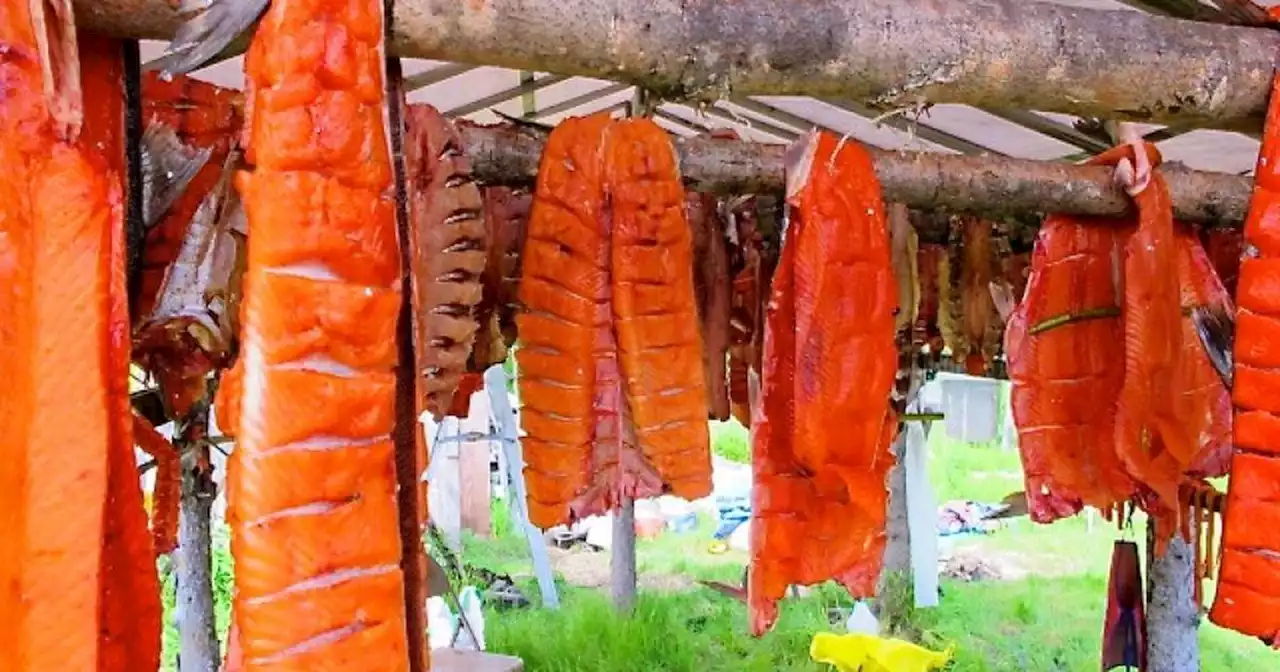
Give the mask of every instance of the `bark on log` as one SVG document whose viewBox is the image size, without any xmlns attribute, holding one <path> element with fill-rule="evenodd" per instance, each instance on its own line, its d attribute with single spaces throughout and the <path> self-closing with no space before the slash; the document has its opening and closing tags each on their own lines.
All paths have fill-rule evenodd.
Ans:
<svg viewBox="0 0 1280 672">
<path fill-rule="evenodd" d="M 183 458 L 179 530 L 179 545 L 175 554 L 176 601 L 181 615 L 179 625 L 180 647 L 178 668 L 180 672 L 216 672 L 221 662 L 215 624 L 215 610 L 212 580 L 212 551 L 211 516 L 216 489 L 206 443 L 209 415 L 208 403 L 201 401 L 183 424 L 183 430 L 174 443 Z"/>
<path fill-rule="evenodd" d="M 478 0 L 398 0 L 393 51 L 399 55 L 602 78 L 642 85 L 671 98 L 769 94 L 840 98 L 883 110 L 919 102 L 962 103 L 989 109 L 1035 109 L 1106 118 L 1245 130 L 1261 128 L 1280 36 L 1271 30 L 1192 22 L 1127 11 L 1092 10 L 1021 0 L 989 0 L 979 3 L 926 0 L 647 0 Z M 86 28 L 122 37 L 168 39 L 179 19 L 167 0 L 74 0 L 78 22 Z"/>
<path fill-rule="evenodd" d="M 1093 215 L 1119 215 L 1126 212 L 1132 202 L 1112 180 L 1112 171 L 1108 168 L 1016 159 L 870 149 L 887 200 L 917 208 L 976 213 L 989 218 L 1033 212 L 1054 212 Z M 783 187 L 783 146 L 696 137 L 675 140 L 685 179 L 692 189 L 722 193 L 779 193 Z M 535 179 L 543 141 L 530 131 L 512 126 L 460 126 L 477 178 L 489 184 L 529 184 Z M 1163 171 L 1171 192 L 1175 216 L 1187 222 L 1240 224 L 1246 214 L 1252 181 L 1246 177 L 1169 168 Z"/>
<path fill-rule="evenodd" d="M 634 500 L 628 496 L 624 496 L 616 510 L 613 512 L 611 554 L 611 594 L 614 607 L 619 613 L 630 613 L 634 606 L 637 593 L 636 537 Z"/>
<path fill-rule="evenodd" d="M 1198 635 L 1200 616 L 1194 589 L 1194 556 L 1189 543 L 1177 537 L 1170 541 L 1166 554 L 1157 559 L 1152 552 L 1155 544 L 1155 525 L 1149 521 L 1147 527 L 1148 567 L 1148 580 L 1147 587 L 1148 603 L 1146 614 L 1148 625 L 1147 652 L 1147 671 L 1152 672 L 1196 672 L 1201 668 Z"/>
</svg>

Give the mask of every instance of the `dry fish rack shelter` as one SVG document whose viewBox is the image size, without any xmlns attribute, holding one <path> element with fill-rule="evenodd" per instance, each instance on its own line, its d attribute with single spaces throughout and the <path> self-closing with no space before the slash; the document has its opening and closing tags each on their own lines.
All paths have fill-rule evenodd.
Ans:
<svg viewBox="0 0 1280 672">
<path fill-rule="evenodd" d="M 1133 213 L 1134 203 L 1110 166 L 1087 163 L 1125 138 L 1138 137 L 1160 149 L 1173 218 L 1204 229 L 1241 229 L 1247 215 L 1280 42 L 1266 5 L 1248 0 L 797 0 L 782 3 L 771 0 L 387 0 L 386 47 L 393 84 L 410 104 L 427 103 L 456 125 L 457 145 L 480 185 L 530 187 L 537 178 L 550 127 L 603 110 L 621 118 L 642 112 L 671 134 L 682 181 L 689 190 L 723 196 L 784 193 L 789 147 L 815 128 L 866 146 L 886 201 L 907 206 L 921 245 L 957 246 L 955 215 L 999 221 L 1002 234 L 1026 250 L 1046 213 L 1115 218 Z M 72 16 L 80 33 L 125 40 L 129 106 L 138 107 L 140 71 L 167 67 L 230 90 L 245 86 L 244 50 L 267 0 L 210 0 L 174 5 L 167 0 L 68 0 L 48 3 L 47 24 Z M 179 420 L 175 442 L 183 461 L 181 546 L 190 572 L 178 591 L 191 616 L 183 625 L 183 669 L 211 669 L 219 656 L 208 589 L 209 438 L 203 434 L 211 396 L 200 379 L 197 403 Z M 1199 669 L 1196 648 L 1198 570 L 1190 550 L 1177 544 L 1153 566 L 1148 668 L 1162 672 Z M 403 405 L 415 393 L 414 382 L 398 381 L 394 441 L 400 484 L 415 480 L 413 432 L 421 433 Z M 615 597 L 624 606 L 634 598 L 635 568 L 623 552 L 615 568 Z M 402 512 L 424 506 L 425 495 L 407 495 L 400 488 L 401 541 L 417 532 Z M 135 399 L 139 415 L 164 420 L 174 400 Z M 409 370 L 422 369 L 401 323 L 397 361 Z M 140 121 L 129 113 L 130 158 L 142 134 Z M 142 258 L 144 231 L 134 230 L 129 257 Z M 405 109 L 393 103 L 390 123 L 403 130 Z M 154 464 L 177 464 L 158 447 Z M 387 165 L 406 169 L 405 151 Z M 145 206 L 135 207 L 130 221 L 146 218 Z M 727 128 L 738 140 L 710 137 Z M 420 584 L 425 570 L 405 566 Z M 403 239 L 408 213 L 397 212 Z M 230 167 L 238 150 L 222 148 Z M 1220 514 L 1221 504 L 1207 507 L 1210 519 Z M 165 51 L 171 40 L 188 51 Z M 628 547 L 624 529 L 614 547 Z M 392 147 L 406 146 L 398 130 Z M 222 182 L 223 199 L 236 199 Z"/>
</svg>

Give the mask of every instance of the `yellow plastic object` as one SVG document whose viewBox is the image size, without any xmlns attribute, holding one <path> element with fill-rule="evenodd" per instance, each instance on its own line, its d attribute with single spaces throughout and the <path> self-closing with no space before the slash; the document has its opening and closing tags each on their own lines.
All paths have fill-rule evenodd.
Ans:
<svg viewBox="0 0 1280 672">
<path fill-rule="evenodd" d="M 723 554 L 728 552 L 729 548 L 728 544 L 722 541 L 717 540 L 710 543 L 708 547 L 707 552 L 711 554 L 718 555 Z"/>
<path fill-rule="evenodd" d="M 815 662 L 831 664 L 840 672 L 928 672 L 945 666 L 951 659 L 951 650 L 939 653 L 902 640 L 884 638 L 863 634 L 847 634 L 819 633 L 814 636 L 810 652 L 811 657 Z"/>
</svg>

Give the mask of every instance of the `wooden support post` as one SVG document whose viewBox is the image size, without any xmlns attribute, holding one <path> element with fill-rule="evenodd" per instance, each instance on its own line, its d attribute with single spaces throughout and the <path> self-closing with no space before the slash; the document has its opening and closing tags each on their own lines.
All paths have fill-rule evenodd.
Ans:
<svg viewBox="0 0 1280 672">
<path fill-rule="evenodd" d="M 892 446 L 896 462 L 889 472 L 887 486 L 889 491 L 886 527 L 886 543 L 881 574 L 878 583 L 874 610 L 884 633 L 891 636 L 904 636 L 912 639 L 910 616 L 914 608 L 914 596 L 911 560 L 911 545 L 907 501 L 907 485 L 905 464 L 907 433 L 905 426 L 899 433 Z"/>
<path fill-rule="evenodd" d="M 629 496 L 623 496 L 613 515 L 611 554 L 611 592 L 615 609 L 624 613 L 630 612 L 634 606 L 637 592 L 636 538 L 634 499 Z"/>
<path fill-rule="evenodd" d="M 1148 578 L 1147 585 L 1147 672 L 1198 672 L 1200 665 L 1198 630 L 1200 619 L 1199 610 L 1195 596 L 1194 555 L 1191 546 L 1181 538 L 1175 536 L 1163 557 L 1155 557 L 1155 525 L 1148 519 L 1147 530 Z"/>
<path fill-rule="evenodd" d="M 851 101 L 874 110 L 888 110 L 925 102 L 970 104 L 985 109 L 1033 109 L 1094 117 L 1244 130 L 1261 128 L 1280 36 L 1272 30 L 1183 21 L 1140 13 L 1019 0 L 987 0 L 981 3 L 922 0 L 737 0 L 730 2 L 707 0 L 485 0 L 396 0 L 392 49 L 398 55 L 624 81 L 654 90 L 667 98 L 716 99 L 733 95 L 806 95 Z M 77 19 L 84 28 L 121 37 L 164 39 L 174 36 L 181 16 L 169 0 L 73 0 Z"/>
<path fill-rule="evenodd" d="M 179 545 L 174 555 L 175 562 L 176 600 L 180 614 L 179 627 L 180 641 L 179 672 L 216 672 L 221 661 L 216 631 L 213 586 L 211 517 L 213 503 L 217 494 L 206 440 L 209 423 L 208 401 L 200 401 L 179 428 L 174 444 L 182 459 L 182 481 L 179 526 Z"/>
</svg>

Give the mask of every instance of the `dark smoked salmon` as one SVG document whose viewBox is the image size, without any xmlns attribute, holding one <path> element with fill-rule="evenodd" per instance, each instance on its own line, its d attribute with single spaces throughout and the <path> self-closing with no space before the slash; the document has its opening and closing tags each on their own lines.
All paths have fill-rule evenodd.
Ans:
<svg viewBox="0 0 1280 672">
<path fill-rule="evenodd" d="M 415 324 L 415 355 L 420 383 L 420 405 L 439 420 L 449 408 L 470 357 L 477 330 L 475 310 L 482 297 L 481 275 L 487 262 L 486 236 L 481 193 L 471 177 L 469 162 L 463 154 L 461 140 L 453 124 L 431 106 L 409 105 L 406 114 L 405 154 L 411 228 L 411 245 Z"/>
<path fill-rule="evenodd" d="M 871 595 L 878 577 L 884 548 L 887 494 L 885 479 L 894 459 L 889 448 L 897 427 L 889 403 L 897 362 L 894 342 L 897 301 L 885 208 L 869 155 L 855 142 L 814 132 L 794 144 L 787 153 L 787 200 L 792 212 L 772 286 L 764 344 L 761 408 L 753 427 L 753 510 L 748 588 L 752 633 L 762 635 L 777 619 L 777 604 L 790 584 L 809 584 L 835 578 L 857 597 Z"/>
<path fill-rule="evenodd" d="M 241 357 L 242 392 L 237 446 L 229 466 L 228 489 L 236 578 L 234 613 L 246 670 L 424 670 L 423 661 L 410 661 L 393 429 L 396 419 L 397 326 L 401 305 L 402 276 L 386 118 L 382 0 L 318 0 L 305 3 L 273 2 L 259 25 L 247 56 L 247 171 L 237 176 L 248 219 L 249 247 Z"/>
</svg>

